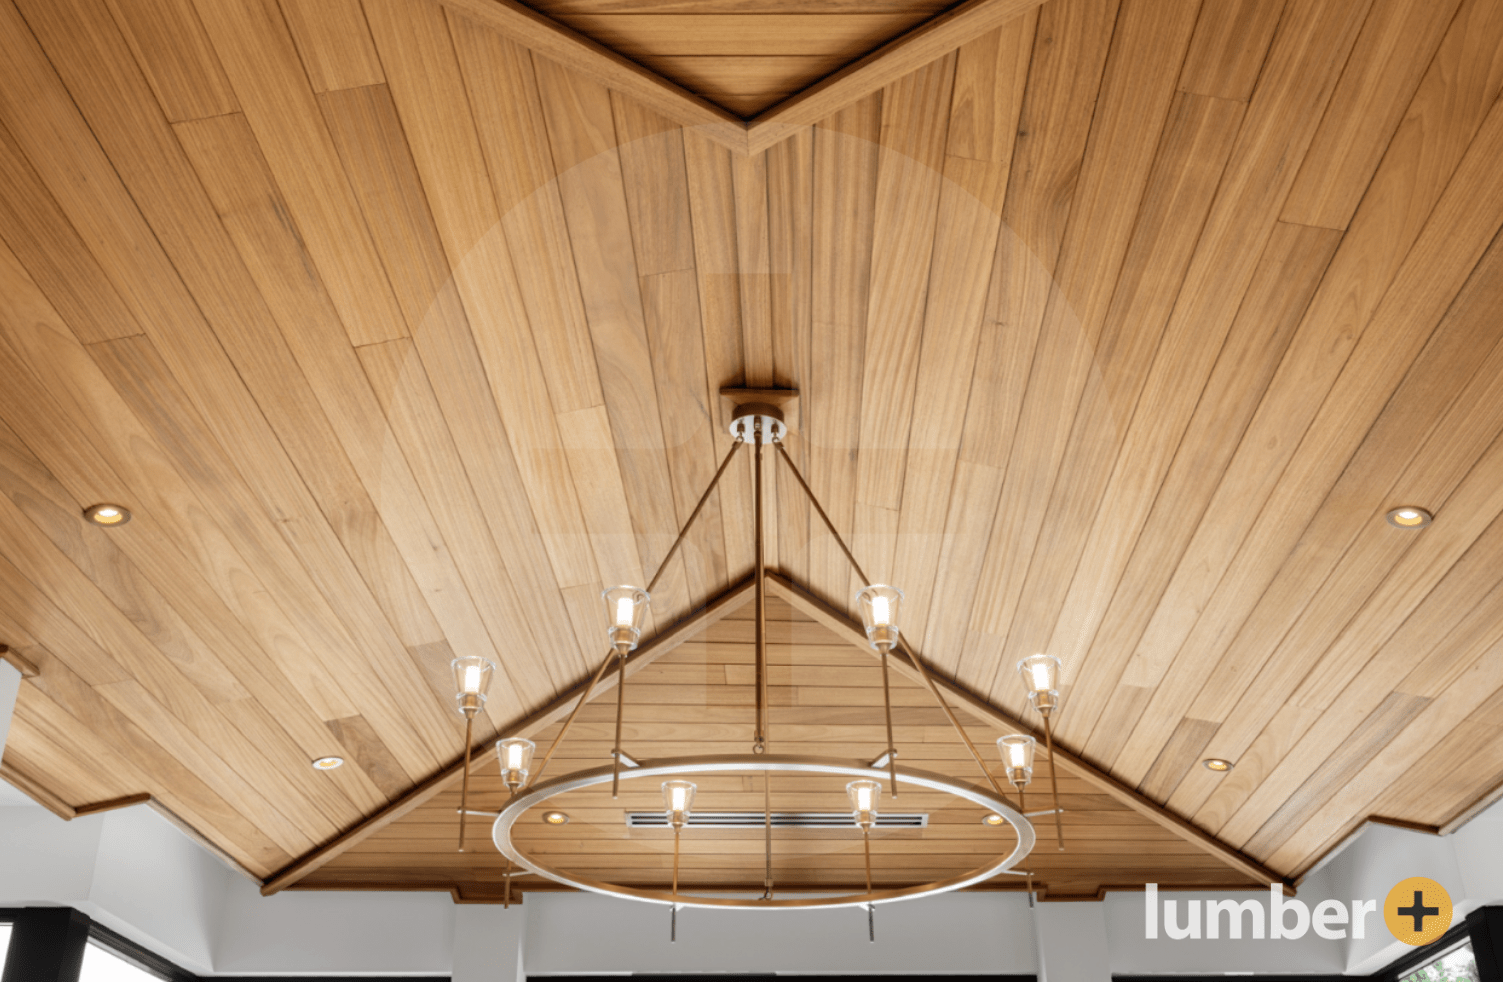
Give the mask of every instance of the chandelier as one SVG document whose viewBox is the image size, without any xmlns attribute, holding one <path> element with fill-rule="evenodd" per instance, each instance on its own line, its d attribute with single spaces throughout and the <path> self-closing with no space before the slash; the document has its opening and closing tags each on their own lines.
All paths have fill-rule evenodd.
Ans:
<svg viewBox="0 0 1503 982">
<path fill-rule="evenodd" d="M 1015 808 L 918 656 L 903 641 L 900 628 L 902 590 L 869 580 L 782 444 L 787 428 L 780 408 L 755 401 L 736 407 L 729 429 L 735 440 L 647 587 L 619 586 L 604 591 L 610 649 L 537 767 L 532 767 L 535 743 L 522 737 L 501 738 L 496 745 L 502 776 L 512 798 L 500 812 L 471 811 L 467 806 L 473 719 L 483 707 L 495 665 L 477 655 L 453 660 L 458 709 L 466 718 L 465 760 L 459 817 L 459 851 L 464 851 L 466 817 L 491 818 L 493 843 L 507 859 L 505 902 L 509 904 L 512 865 L 563 885 L 615 897 L 668 905 L 675 914 L 682 907 L 761 909 L 866 907 L 870 926 L 874 906 L 967 888 L 1002 874 L 1027 876 L 1032 897 L 1032 873 L 1017 867 L 1035 847 L 1035 830 L 1029 818 L 1053 813 L 1058 849 L 1064 848 L 1056 782 L 1052 809 L 1026 813 L 1022 794 L 1032 779 L 1036 744 L 1034 736 L 1014 732 L 997 740 L 1005 778 L 1017 796 Z M 636 761 L 624 754 L 621 741 L 627 657 L 637 646 L 653 590 L 737 453 L 749 444 L 754 458 L 755 726 L 748 754 L 719 754 Z M 763 450 L 773 447 L 865 586 L 856 596 L 868 642 L 881 659 L 887 748 L 874 762 L 769 752 Z M 521 850 L 513 839 L 513 828 L 525 812 L 571 791 L 608 784 L 615 800 L 623 780 L 662 779 L 663 813 L 673 836 L 672 879 L 667 889 L 644 888 L 589 878 L 554 866 Z M 979 865 L 956 876 L 904 887 L 873 889 L 870 838 L 885 797 L 894 798 L 907 786 L 941 792 L 986 809 L 988 826 L 1009 826 L 1015 835 L 1010 849 L 1000 848 Z M 843 778 L 851 810 L 850 831 L 863 837 L 865 890 L 833 894 L 779 896 L 775 894 L 770 778 L 774 773 L 813 776 L 837 786 Z M 679 840 L 688 833 L 697 786 L 692 777 L 763 774 L 765 875 L 761 896 L 683 893 L 679 883 Z M 894 737 L 888 662 L 893 649 L 901 649 L 991 786 L 987 789 L 929 771 L 901 766 Z M 540 780 L 591 694 L 614 665 L 618 671 L 614 745 L 611 763 Z M 1052 756 L 1050 717 L 1059 704 L 1059 659 L 1040 653 L 1017 665 L 1031 704 L 1044 720 L 1047 752 Z"/>
</svg>

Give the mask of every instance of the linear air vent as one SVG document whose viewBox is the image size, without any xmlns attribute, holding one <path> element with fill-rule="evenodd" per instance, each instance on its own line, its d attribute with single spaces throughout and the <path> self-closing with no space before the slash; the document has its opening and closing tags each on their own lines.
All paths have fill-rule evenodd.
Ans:
<svg viewBox="0 0 1503 982">
<path fill-rule="evenodd" d="M 853 814 L 846 812 L 829 813 L 771 813 L 771 825 L 775 828 L 836 829 L 855 829 Z M 761 829 L 765 827 L 764 812 L 696 812 L 690 814 L 686 825 L 692 828 Z M 928 815 L 924 813 L 884 813 L 878 815 L 875 827 L 888 829 L 927 828 Z M 668 828 L 668 819 L 663 811 L 653 812 L 626 812 L 626 825 L 635 828 Z"/>
</svg>

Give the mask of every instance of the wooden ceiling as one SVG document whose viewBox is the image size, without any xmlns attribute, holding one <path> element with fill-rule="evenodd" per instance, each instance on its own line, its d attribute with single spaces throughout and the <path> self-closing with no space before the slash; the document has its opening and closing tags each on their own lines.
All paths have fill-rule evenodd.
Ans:
<svg viewBox="0 0 1503 982">
<path fill-rule="evenodd" d="M 0 637 L 41 670 L 23 688 L 0 773 L 61 811 L 144 793 L 253 875 L 270 877 L 443 771 L 462 741 L 446 671 L 453 654 L 487 654 L 503 666 L 486 725 L 502 732 L 576 685 L 602 654 L 601 585 L 648 580 L 730 442 L 718 422 L 720 387 L 797 387 L 800 419 L 788 446 L 869 573 L 906 589 L 905 634 L 938 672 L 1015 717 L 1026 711 L 1011 665 L 1037 650 L 1066 661 L 1061 745 L 1225 844 L 1294 877 L 1370 815 L 1439 828 L 1460 819 L 1503 781 L 1502 395 L 1503 283 L 1503 8 L 1488 0 L 1050 0 L 750 156 L 600 84 L 589 66 L 561 64 L 434 0 L 17 0 L 0 0 L 0 589 Z M 738 464 L 655 592 L 653 632 L 742 580 L 750 566 L 751 473 Z M 854 584 L 839 550 L 779 472 L 771 565 L 840 606 Z M 112 531 L 83 525 L 79 510 L 102 500 L 127 504 L 135 520 Z M 1382 520 L 1399 503 L 1430 508 L 1435 524 L 1405 533 Z M 306 762 L 331 752 L 356 764 L 322 775 Z M 1238 762 L 1226 777 L 1196 766 L 1209 755 Z"/>
<path fill-rule="evenodd" d="M 708 753 L 749 754 L 755 714 L 752 604 L 745 604 L 637 672 L 626 684 L 623 747 L 638 760 Z M 776 598 L 768 607 L 770 748 L 773 753 L 822 755 L 869 761 L 885 749 L 880 665 L 869 653 Z M 1163 888 L 1253 885 L 1254 879 L 1073 774 L 1061 773 L 1060 790 L 1067 850 L 1059 853 L 1051 817 L 1035 818 L 1039 845 L 1025 863 L 1046 898 L 1095 898 L 1107 887 L 1156 880 Z M 451 889 L 464 901 L 504 899 L 505 859 L 490 842 L 490 821 L 471 820 L 465 854 L 456 852 L 459 789 L 452 786 L 299 879 L 296 889 Z M 658 886 L 670 874 L 671 832 L 626 827 L 625 811 L 662 811 L 660 781 L 627 781 L 614 802 L 608 785 L 565 794 L 524 815 L 516 840 L 530 855 L 583 876 L 635 886 Z M 879 830 L 873 837 L 873 884 L 904 886 L 964 873 L 1013 847 L 1013 833 L 980 824 L 984 811 L 944 794 L 901 786 L 897 799 L 883 795 L 884 810 L 929 815 L 924 830 Z M 865 888 L 861 835 L 851 830 L 775 830 L 772 873 L 776 890 Z M 894 729 L 903 765 L 983 784 L 973 760 L 931 695 L 918 683 L 897 675 L 893 683 Z M 700 888 L 760 886 L 764 872 L 763 829 L 689 831 L 682 836 L 681 884 Z M 613 742 L 616 700 L 614 691 L 601 693 L 582 711 L 549 767 L 553 776 L 608 761 Z M 773 811 L 848 812 L 843 780 L 777 774 L 771 781 Z M 699 777 L 694 807 L 697 811 L 763 811 L 763 777 Z M 499 810 L 509 797 L 494 761 L 474 771 L 471 808 Z M 1024 793 L 1029 811 L 1050 808 L 1049 770 L 1041 750 L 1034 783 Z M 989 746 L 999 731 L 972 719 L 971 739 Z M 567 827 L 544 826 L 540 814 L 555 807 L 571 817 Z M 514 879 L 516 894 L 553 885 L 530 875 Z M 539 759 L 559 731 L 557 722 L 536 735 Z M 1025 880 L 1001 876 L 1000 888 L 1025 889 Z M 1000 759 L 991 753 L 994 774 L 1007 787 Z"/>
</svg>

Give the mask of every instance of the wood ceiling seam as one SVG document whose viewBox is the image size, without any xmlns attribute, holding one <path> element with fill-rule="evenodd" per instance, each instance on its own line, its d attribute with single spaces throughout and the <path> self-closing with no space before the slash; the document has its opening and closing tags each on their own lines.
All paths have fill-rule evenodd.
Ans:
<svg viewBox="0 0 1503 982">
<path fill-rule="evenodd" d="M 261 893 L 269 896 L 295 883 L 377 831 L 430 800 L 461 775 L 465 758 L 461 757 L 414 787 L 404 796 L 331 841 L 296 859 L 267 878 Z M 752 593 L 750 582 L 745 580 L 727 591 L 704 608 L 641 645 L 628 659 L 626 673 L 628 677 L 675 648 L 707 623 L 712 623 L 749 600 Z M 534 736 L 560 720 L 572 710 L 583 690 L 582 683 L 556 699 L 542 710 L 506 729 L 512 735 Z M 594 690 L 593 699 L 615 687 L 617 676 L 609 673 Z M 491 746 L 473 758 L 472 767 L 482 767 L 496 751 Z"/>
<path fill-rule="evenodd" d="M 300 55 L 304 71 L 314 92 L 320 94 L 344 89 L 384 83 L 385 76 L 359 0 L 279 0 L 281 11 Z"/>
</svg>

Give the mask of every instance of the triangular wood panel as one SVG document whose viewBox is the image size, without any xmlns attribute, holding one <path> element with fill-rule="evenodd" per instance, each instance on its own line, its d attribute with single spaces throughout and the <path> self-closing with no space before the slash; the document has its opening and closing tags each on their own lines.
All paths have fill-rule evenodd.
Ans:
<svg viewBox="0 0 1503 982">
<path fill-rule="evenodd" d="M 631 756 L 643 762 L 692 754 L 749 753 L 755 710 L 752 607 L 748 604 L 639 671 L 626 685 L 623 745 Z M 832 757 L 855 763 L 869 762 L 885 749 L 880 665 L 872 656 L 778 599 L 768 609 L 770 728 L 772 752 Z M 1048 898 L 1094 897 L 1108 887 L 1135 888 L 1148 881 L 1169 887 L 1252 885 L 1252 879 L 1067 772 L 1059 781 L 1067 850 L 1057 851 L 1052 817 L 1037 817 L 1038 845 L 1026 863 Z M 422 887 L 455 891 L 459 899 L 495 899 L 506 862 L 489 840 L 489 821 L 472 819 L 466 853 L 456 852 L 458 787 L 450 788 L 306 876 L 293 889 Z M 626 811 L 661 811 L 659 782 L 626 780 L 619 800 L 611 800 L 609 786 L 569 792 L 527 813 L 517 840 L 547 862 L 596 879 L 666 889 L 672 835 L 662 830 L 626 828 Z M 874 885 L 906 885 L 956 875 L 1011 847 L 1012 832 L 982 825 L 983 810 L 945 795 L 902 786 L 896 800 L 883 793 L 883 810 L 928 814 L 927 829 L 878 831 L 873 838 Z M 893 682 L 895 736 L 903 764 L 985 786 L 986 780 L 926 689 L 898 675 Z M 860 834 L 846 830 L 777 830 L 773 847 L 773 880 L 781 890 L 860 889 L 864 875 Z M 761 889 L 764 867 L 762 830 L 687 831 L 682 839 L 681 881 L 687 889 Z M 614 692 L 589 703 L 550 765 L 548 777 L 609 762 L 614 730 Z M 790 775 L 771 779 L 773 811 L 847 812 L 843 779 Z M 762 811 L 764 799 L 762 777 L 698 777 L 697 811 Z M 508 798 L 496 766 L 489 763 L 471 777 L 471 807 L 497 810 Z M 1025 795 L 1028 810 L 1048 809 L 1049 764 L 1041 750 L 1035 781 Z M 971 734 L 1000 773 L 992 728 L 974 724 Z M 539 815 L 554 807 L 571 816 L 567 827 L 546 826 Z M 552 883 L 530 874 L 515 879 L 515 890 L 550 888 Z M 1020 878 L 1002 876 L 988 886 L 1021 890 Z M 538 735 L 540 754 L 557 731 L 557 724 Z"/>
</svg>

